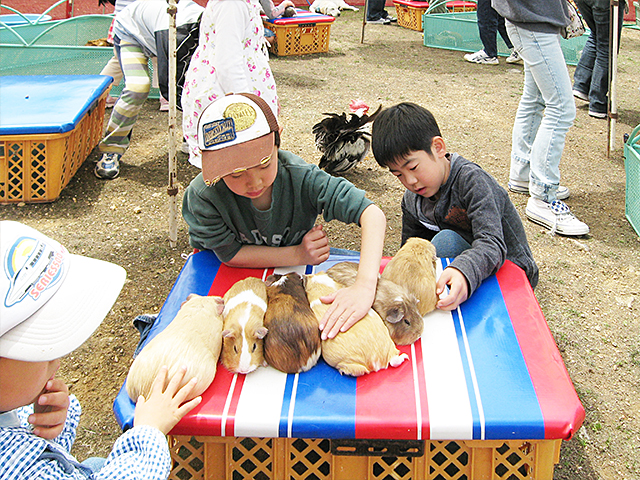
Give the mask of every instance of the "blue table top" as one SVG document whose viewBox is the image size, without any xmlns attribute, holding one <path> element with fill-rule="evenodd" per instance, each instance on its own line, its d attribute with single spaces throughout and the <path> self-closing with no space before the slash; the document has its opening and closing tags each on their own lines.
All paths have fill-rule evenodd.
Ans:
<svg viewBox="0 0 640 480">
<path fill-rule="evenodd" d="M 99 98 L 112 82 L 112 77 L 99 75 L 44 75 L 42 76 L 0 76 L 0 135 L 58 134 L 73 130 L 86 113 L 96 105 Z"/>
</svg>

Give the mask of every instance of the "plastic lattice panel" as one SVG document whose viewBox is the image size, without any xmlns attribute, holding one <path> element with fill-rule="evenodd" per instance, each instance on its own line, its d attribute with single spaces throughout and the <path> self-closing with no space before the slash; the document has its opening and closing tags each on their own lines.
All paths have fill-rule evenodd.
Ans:
<svg viewBox="0 0 640 480">
<path fill-rule="evenodd" d="M 282 26 L 268 26 L 276 31 L 276 40 L 270 50 L 280 56 L 295 55 L 300 55 L 325 52 L 328 51 L 331 24 L 318 24 L 310 25 L 300 24 L 302 25 Z"/>
<path fill-rule="evenodd" d="M 171 471 L 171 478 L 177 480 L 204 480 L 204 443 L 199 442 L 195 437 L 171 437 L 169 443 L 173 463 L 173 467 Z"/>
<path fill-rule="evenodd" d="M 395 4 L 398 24 L 403 27 L 414 30 L 421 31 L 423 30 L 422 19 L 422 15 L 426 12 L 427 8 L 418 8 L 410 7 L 399 4 Z"/>
<path fill-rule="evenodd" d="M 233 444 L 232 453 L 232 459 L 231 469 L 233 473 L 233 480 L 268 480 L 272 478 L 273 463 L 272 465 L 273 439 L 243 438 L 238 440 Z"/>
<path fill-rule="evenodd" d="M 505 442 L 502 446 L 494 450 L 494 458 L 496 479 L 505 480 L 513 480 L 532 479 L 533 467 L 535 464 L 535 447 L 531 443 Z"/>
<path fill-rule="evenodd" d="M 455 442 L 439 441 L 431 441 L 429 447 L 429 479 L 438 480 L 466 480 L 470 479 L 470 449 L 463 444 Z"/>
<path fill-rule="evenodd" d="M 321 440 L 295 439 L 289 444 L 289 480 L 296 480 L 302 479 L 307 480 L 321 480 L 330 479 L 331 467 L 330 441 L 326 439 Z"/>
<path fill-rule="evenodd" d="M 370 466 L 372 478 L 378 480 L 409 480 L 413 478 L 413 459 L 404 457 L 381 457 L 372 459 Z"/>
</svg>

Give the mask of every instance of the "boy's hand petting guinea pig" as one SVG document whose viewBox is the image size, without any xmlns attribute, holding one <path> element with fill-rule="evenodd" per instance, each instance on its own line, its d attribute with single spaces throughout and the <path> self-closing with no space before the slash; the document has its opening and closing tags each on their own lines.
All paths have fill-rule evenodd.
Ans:
<svg viewBox="0 0 640 480">
<path fill-rule="evenodd" d="M 319 324 L 319 327 L 322 332 L 321 336 L 322 340 L 335 338 L 338 333 L 346 331 L 365 316 L 369 311 L 374 300 L 375 294 L 375 290 L 362 285 L 357 282 L 352 285 L 319 299 L 326 304 L 331 304 Z"/>
<path fill-rule="evenodd" d="M 325 261 L 329 258 L 330 249 L 328 239 L 326 234 L 323 230 L 321 225 L 315 225 L 312 229 L 307 232 L 298 246 L 299 257 L 297 265 L 317 265 Z"/>
<path fill-rule="evenodd" d="M 436 293 L 439 295 L 444 292 L 447 285 L 449 286 L 449 293 L 438 301 L 436 307 L 439 309 L 449 311 L 454 310 L 463 302 L 467 300 L 468 296 L 468 286 L 466 278 L 460 271 L 453 267 L 445 268 L 437 282 L 436 289 Z"/>
<path fill-rule="evenodd" d="M 187 370 L 186 366 L 181 367 L 173 376 L 163 391 L 168 375 L 168 370 L 167 366 L 162 366 L 154 381 L 148 399 L 141 395 L 137 401 L 134 413 L 134 426 L 148 425 L 156 428 L 164 434 L 168 434 L 179 421 L 190 411 L 201 402 L 202 398 L 198 396 L 185 403 L 185 401 L 197 383 L 197 379 L 193 378 L 181 388 L 178 388 Z"/>
</svg>

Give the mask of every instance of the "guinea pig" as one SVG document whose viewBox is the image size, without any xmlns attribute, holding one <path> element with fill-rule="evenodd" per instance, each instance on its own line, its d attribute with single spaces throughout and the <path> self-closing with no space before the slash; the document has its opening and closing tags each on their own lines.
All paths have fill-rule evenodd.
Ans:
<svg viewBox="0 0 640 480">
<path fill-rule="evenodd" d="M 223 314 L 224 322 L 222 356 L 222 363 L 230 372 L 246 374 L 265 364 L 263 353 L 263 339 L 267 332 L 263 325 L 264 317 L 267 307 L 267 300 L 266 287 L 263 281 L 254 277 L 249 277 L 235 283 L 224 295 L 224 310 Z"/>
<path fill-rule="evenodd" d="M 321 353 L 321 343 L 320 332 L 315 314 L 310 308 L 304 287 L 302 277 L 297 273 L 293 272 L 286 275 L 273 274 L 265 279 L 268 302 L 264 322 L 267 332 L 263 342 L 264 356 L 267 364 L 285 373 L 296 373 L 307 371 L 317 363 Z"/>
<path fill-rule="evenodd" d="M 403 287 L 390 280 L 378 277 L 373 308 L 382 319 L 389 331 L 392 340 L 398 345 L 408 345 L 413 343 L 422 335 L 424 324 L 423 319 L 419 312 L 417 298 Z M 352 262 L 341 262 L 334 265 L 327 270 L 328 275 L 337 282 L 349 286 L 355 282 L 359 264 Z"/>
<path fill-rule="evenodd" d="M 148 343 L 135 358 L 130 368 L 126 382 L 126 389 L 130 398 L 135 402 L 141 394 L 148 398 L 154 379 L 163 365 L 168 366 L 168 378 L 172 377 L 182 365 L 187 365 L 187 371 L 181 383 L 181 387 L 195 377 L 197 382 L 189 397 L 185 401 L 197 397 L 207 389 L 214 379 L 221 349 L 223 320 L 221 316 L 223 305 L 221 297 L 205 297 L 193 294 L 181 306 L 176 316 L 169 325 Z"/>
<path fill-rule="evenodd" d="M 322 341 L 322 356 L 327 363 L 338 370 L 342 374 L 357 376 L 387 368 L 389 366 L 397 367 L 409 357 L 397 349 L 380 317 L 374 310 L 370 309 L 369 313 L 345 332 L 340 332 L 336 337 Z M 330 305 L 322 302 L 320 298 L 336 291 L 345 286 L 336 282 L 324 272 L 306 276 L 305 288 L 310 305 L 316 316 L 318 323 Z"/>
<path fill-rule="evenodd" d="M 381 278 L 387 279 L 405 287 L 410 292 L 415 295 L 419 302 L 418 306 L 421 317 L 434 310 L 438 301 L 438 296 L 436 292 L 436 250 L 430 241 L 420 238 L 412 237 L 400 248 L 394 257 L 390 260 L 381 274 Z"/>
</svg>

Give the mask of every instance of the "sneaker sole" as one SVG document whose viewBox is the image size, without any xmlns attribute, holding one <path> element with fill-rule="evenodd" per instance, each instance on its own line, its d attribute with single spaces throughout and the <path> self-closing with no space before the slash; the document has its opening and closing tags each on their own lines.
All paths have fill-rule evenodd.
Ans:
<svg viewBox="0 0 640 480">
<path fill-rule="evenodd" d="M 588 95 L 576 90 L 573 90 L 573 96 L 578 99 L 588 102 L 589 100 L 589 99 Z"/>
<path fill-rule="evenodd" d="M 497 62 L 491 62 L 479 61 L 465 58 L 465 60 L 471 63 L 482 65 L 499 65 L 499 61 Z"/>
<path fill-rule="evenodd" d="M 514 193 L 526 195 L 529 195 L 529 190 L 527 187 L 523 187 L 509 183 L 508 184 L 508 190 Z M 557 200 L 564 200 L 570 198 L 570 190 L 566 187 L 562 190 L 558 190 L 556 197 Z"/>
<path fill-rule="evenodd" d="M 581 236 L 585 235 L 589 233 L 589 228 L 586 224 L 584 228 L 569 229 L 556 225 L 556 233 L 567 236 Z M 553 223 L 549 222 L 548 220 L 533 213 L 527 208 L 525 211 L 525 215 L 529 220 L 550 230 L 553 228 Z"/>
</svg>

